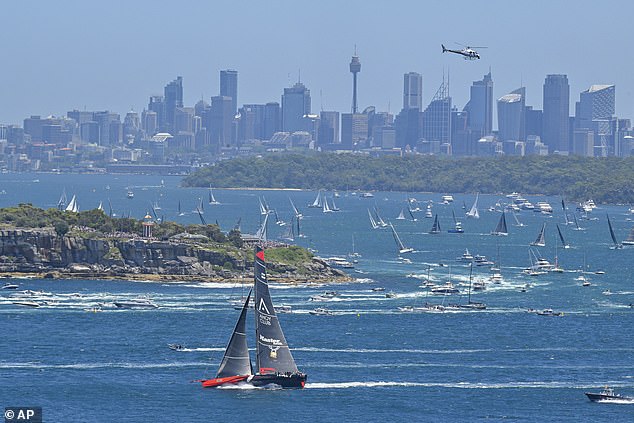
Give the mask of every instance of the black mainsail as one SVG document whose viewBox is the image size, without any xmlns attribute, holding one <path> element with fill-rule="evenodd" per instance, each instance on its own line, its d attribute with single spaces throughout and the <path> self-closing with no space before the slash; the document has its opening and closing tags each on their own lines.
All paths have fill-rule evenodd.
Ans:
<svg viewBox="0 0 634 423">
<path fill-rule="evenodd" d="M 558 234 L 561 242 L 563 246 L 563 248 L 569 248 L 569 246 L 566 242 L 564 238 L 560 228 L 558 224 L 555 226 L 557 226 Z"/>
<path fill-rule="evenodd" d="M 434 218 L 434 222 L 432 227 L 430 231 L 428 232 L 431 234 L 437 234 L 441 233 L 441 228 L 438 219 L 438 215 L 436 214 Z"/>
<path fill-rule="evenodd" d="M 278 320 L 269 292 L 263 249 L 257 245 L 255 256 L 255 312 L 256 334 L 256 363 L 258 373 L 272 372 L 283 373 L 297 373 L 298 370 L 287 343 Z"/>
<path fill-rule="evenodd" d="M 240 375 L 253 375 L 251 362 L 248 348 L 246 330 L 246 320 L 249 303 L 251 296 L 251 291 L 250 290 L 242 309 L 242 310 L 224 354 L 222 361 L 217 373 L 216 378 L 222 378 Z"/>
<path fill-rule="evenodd" d="M 508 235 L 507 222 L 506 224 L 505 212 L 503 211 L 499 221 L 495 229 L 494 230 L 491 234 L 493 235 L 497 235 L 501 236 Z"/>
<path fill-rule="evenodd" d="M 614 245 L 613 248 L 617 249 L 622 248 L 622 244 L 618 243 L 614 232 L 613 227 L 609 218 L 609 215 L 606 214 L 606 216 L 608 224 L 611 237 Z"/>
<path fill-rule="evenodd" d="M 535 246 L 539 246 L 541 247 L 545 246 L 545 231 L 546 223 L 544 222 L 540 231 L 535 241 L 529 245 Z"/>
</svg>

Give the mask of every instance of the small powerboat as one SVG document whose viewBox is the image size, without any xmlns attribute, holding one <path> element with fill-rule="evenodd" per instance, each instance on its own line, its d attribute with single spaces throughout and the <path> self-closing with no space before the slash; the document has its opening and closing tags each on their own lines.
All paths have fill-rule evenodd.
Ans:
<svg viewBox="0 0 634 423">
<path fill-rule="evenodd" d="M 607 402 L 617 400 L 634 401 L 634 397 L 630 397 L 624 396 L 620 394 L 615 393 L 613 389 L 607 386 L 599 393 L 594 393 L 586 392 L 585 394 L 591 402 Z"/>
<path fill-rule="evenodd" d="M 176 351 L 182 351 L 186 348 L 181 344 L 168 344 L 169 349 Z"/>
</svg>

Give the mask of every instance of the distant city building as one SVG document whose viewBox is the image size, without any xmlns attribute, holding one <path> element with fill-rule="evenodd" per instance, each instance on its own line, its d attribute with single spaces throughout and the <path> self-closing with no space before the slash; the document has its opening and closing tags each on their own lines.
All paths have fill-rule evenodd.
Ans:
<svg viewBox="0 0 634 423">
<path fill-rule="evenodd" d="M 159 95 L 151 96 L 148 105 L 148 110 L 156 113 L 156 129 L 157 133 L 164 125 L 165 115 L 165 106 L 164 97 Z M 148 135 L 154 135 L 154 133 L 148 132 Z"/>
<path fill-rule="evenodd" d="M 527 137 L 531 135 L 539 136 L 541 140 L 542 133 L 543 121 L 543 114 L 542 110 L 536 110 L 531 106 L 525 106 L 524 110 L 525 116 L 525 132 Z"/>
<path fill-rule="evenodd" d="M 421 110 L 422 108 L 422 75 L 415 72 L 404 73 L 403 103 L 403 109 L 409 109 L 413 108 Z"/>
<path fill-rule="evenodd" d="M 396 147 L 406 149 L 407 147 L 412 148 L 421 140 L 422 136 L 423 115 L 420 109 L 412 108 L 410 109 L 403 109 L 395 118 L 394 127 L 395 125 Z"/>
<path fill-rule="evenodd" d="M 349 150 L 355 149 L 364 144 L 367 139 L 368 129 L 368 115 L 360 113 L 345 113 L 341 115 L 341 148 Z"/>
<path fill-rule="evenodd" d="M 273 136 L 277 132 L 281 131 L 281 111 L 280 104 L 276 102 L 270 102 L 265 105 L 264 118 L 264 122 L 263 139 L 270 140 Z"/>
<path fill-rule="evenodd" d="M 524 109 L 525 105 L 525 88 L 523 87 L 499 98 L 497 103 L 498 111 L 498 139 L 501 141 L 523 141 L 525 138 L 525 113 Z M 508 147 L 515 151 L 515 147 Z"/>
<path fill-rule="evenodd" d="M 448 85 L 444 80 L 430 103 L 422 114 L 423 128 L 422 134 L 425 141 L 438 141 L 442 144 L 451 144 L 451 115 L 452 105 L 448 90 Z"/>
<path fill-rule="evenodd" d="M 493 83 L 490 71 L 488 74 L 484 75 L 483 79 L 478 81 L 474 81 L 470 89 L 470 99 L 463 109 L 468 113 L 468 128 L 479 138 L 483 136 L 488 135 L 492 132 L 493 112 Z"/>
<path fill-rule="evenodd" d="M 126 114 L 124 119 L 123 126 L 123 138 L 124 142 L 129 143 L 135 141 L 140 134 L 141 130 L 141 125 L 139 115 L 135 111 L 131 111 Z"/>
<path fill-rule="evenodd" d="M 615 85 L 593 85 L 587 90 L 580 93 L 580 100 L 577 106 L 576 119 L 583 121 L 589 121 L 599 119 L 610 119 L 614 116 L 615 110 Z"/>
<path fill-rule="evenodd" d="M 175 80 L 167 84 L 164 89 L 164 120 L 161 129 L 163 132 L 176 133 L 175 126 L 175 121 L 176 109 L 183 107 L 183 92 L 182 77 L 178 76 Z"/>
<path fill-rule="evenodd" d="M 181 133 L 181 132 L 192 133 L 194 132 L 193 121 L 195 115 L 195 111 L 193 107 L 179 107 L 175 109 L 174 122 L 174 130 L 173 128 L 174 135 Z"/>
<path fill-rule="evenodd" d="M 548 146 L 550 153 L 557 152 L 561 154 L 567 154 L 569 150 L 569 100 L 570 96 L 567 75 L 553 74 L 546 77 L 543 87 L 543 142 Z"/>
<path fill-rule="evenodd" d="M 304 126 L 302 120 L 304 115 L 307 115 L 311 113 L 311 103 L 310 90 L 305 87 L 301 82 L 297 82 L 293 87 L 285 88 L 282 97 L 282 131 L 287 132 L 294 132 L 303 130 Z"/>
<path fill-rule="evenodd" d="M 152 136 L 158 132 L 158 116 L 155 111 L 147 110 L 142 111 L 142 128 L 148 136 Z"/>
<path fill-rule="evenodd" d="M 208 120 L 206 124 L 210 134 L 210 142 L 212 149 L 218 151 L 223 148 L 230 147 L 233 139 L 232 135 L 234 114 L 232 110 L 232 101 L 230 97 L 222 96 L 211 97 L 211 107 L 209 111 Z"/>
<path fill-rule="evenodd" d="M 266 106 L 262 104 L 244 104 L 239 110 L 238 138 L 238 142 L 241 143 L 252 140 L 264 140 L 264 133 L 265 111 Z"/>
<path fill-rule="evenodd" d="M 331 144 L 340 144 L 339 129 L 340 113 L 335 111 L 320 111 L 320 123 L 319 134 L 317 142 L 317 146 L 325 146 Z"/>
<path fill-rule="evenodd" d="M 237 113 L 238 109 L 238 97 L 237 99 L 238 91 L 238 72 L 235 70 L 221 70 L 220 73 L 220 96 L 223 96 L 231 98 L 231 109 L 234 115 Z"/>
</svg>

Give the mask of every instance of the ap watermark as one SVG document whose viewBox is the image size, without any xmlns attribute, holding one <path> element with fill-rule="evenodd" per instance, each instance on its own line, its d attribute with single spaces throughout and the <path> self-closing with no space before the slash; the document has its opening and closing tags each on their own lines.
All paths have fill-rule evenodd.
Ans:
<svg viewBox="0 0 634 423">
<path fill-rule="evenodd" d="M 4 419 L 5 423 L 42 423 L 42 407 L 5 407 L 4 414 Z"/>
</svg>

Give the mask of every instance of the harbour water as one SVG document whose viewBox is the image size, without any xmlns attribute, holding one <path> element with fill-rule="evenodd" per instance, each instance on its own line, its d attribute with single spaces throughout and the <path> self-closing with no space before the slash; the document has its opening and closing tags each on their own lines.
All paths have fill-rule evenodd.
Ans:
<svg viewBox="0 0 634 423">
<path fill-rule="evenodd" d="M 551 216 L 524 210 L 516 216 L 525 226 L 517 227 L 508 215 L 509 236 L 490 236 L 501 214 L 487 209 L 498 201 L 509 202 L 503 195 L 479 195 L 479 219 L 466 219 L 463 203 L 470 207 L 476 195 L 454 194 L 454 203 L 442 205 L 441 194 L 409 193 L 421 202 L 433 199 L 432 212 L 438 213 L 443 233 L 428 235 L 432 222 L 423 211 L 414 213 L 416 220 L 395 220 L 409 195 L 379 192 L 365 199 L 359 193 L 341 192 L 335 200 L 341 211 L 329 213 L 309 207 L 317 192 L 258 190 L 213 190 L 220 205 L 208 205 L 206 189 L 183 189 L 177 177 L 104 175 L 1 174 L 0 181 L 0 208 L 28 202 L 41 207 L 55 207 L 62 192 L 76 196 L 81 210 L 97 207 L 100 201 L 115 214 L 142 218 L 153 204 L 159 217 L 184 223 L 200 223 L 196 207 L 202 198 L 206 222 L 218 222 L 225 232 L 240 218 L 243 232 L 255 233 L 260 222 L 258 196 L 277 210 L 280 220 L 291 220 L 290 197 L 304 215 L 297 244 L 310 248 L 322 257 L 345 256 L 354 248 L 361 256 L 350 273 L 359 279 L 354 283 L 334 286 L 271 286 L 274 303 L 290 305 L 293 311 L 279 316 L 299 368 L 308 374 L 306 389 L 290 391 L 247 388 L 204 390 L 193 380 L 214 376 L 239 311 L 227 300 L 240 298 L 246 289 L 230 284 L 14 279 L 20 290 L 44 291 L 32 297 L 46 304 L 34 309 L 12 304 L 14 293 L 0 290 L 0 333 L 4 339 L 0 354 L 0 406 L 43 406 L 44 421 L 236 421 L 256 418 L 283 421 L 313 420 L 321 422 L 362 421 L 630 421 L 634 404 L 598 404 L 589 402 L 583 393 L 608 385 L 625 394 L 634 395 L 634 308 L 634 247 L 613 250 L 605 214 L 609 214 L 619 241 L 626 237 L 634 223 L 627 207 L 601 205 L 588 216 L 598 220 L 580 220 L 581 232 L 565 224 L 559 198 L 526 196 L 531 202 L 548 201 L 555 210 Z M 449 310 L 439 313 L 401 311 L 398 307 L 467 302 L 469 264 L 456 259 L 467 250 L 501 263 L 502 284 L 489 283 L 490 266 L 473 266 L 473 280 L 486 282 L 486 290 L 472 292 L 472 300 L 487 303 L 486 310 Z M 530 277 L 522 271 L 531 264 L 529 245 L 546 221 L 546 246 L 531 249 L 552 263 L 556 254 L 564 272 Z M 384 220 L 391 221 L 405 244 L 416 251 L 399 256 L 390 229 L 371 229 L 367 210 L 376 207 Z M 150 297 L 160 308 L 148 310 L 119 310 L 110 305 L 115 300 Z M 428 275 L 437 284 L 452 280 L 462 293 L 436 296 L 419 286 Z M 270 221 L 268 235 L 272 239 L 280 238 L 287 228 Z M 465 234 L 446 233 L 453 225 L 452 210 L 463 224 Z M 340 294 L 326 302 L 309 299 L 329 289 Z M 558 223 L 570 247 L 555 249 Z M 564 312 L 562 317 L 539 316 L 528 309 Z M 328 307 L 334 315 L 318 316 L 308 313 L 316 307 Z M 168 349 L 169 342 L 186 346 L 181 352 Z M 579 277 L 583 269 L 591 286 L 583 286 Z M 91 312 L 97 303 L 105 304 L 101 312 Z M 570 217 L 576 205 L 568 204 Z"/>
</svg>

